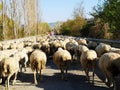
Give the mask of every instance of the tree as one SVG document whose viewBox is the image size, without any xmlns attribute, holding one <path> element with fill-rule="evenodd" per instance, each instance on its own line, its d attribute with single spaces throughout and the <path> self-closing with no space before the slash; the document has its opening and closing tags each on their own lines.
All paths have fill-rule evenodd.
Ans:
<svg viewBox="0 0 120 90">
<path fill-rule="evenodd" d="M 85 19 L 80 17 L 77 17 L 73 20 L 68 20 L 68 21 L 63 23 L 61 26 L 61 33 L 65 35 L 77 36 L 81 36 L 81 33 L 80 32 L 85 24 L 86 24 L 86 20 Z"/>
<path fill-rule="evenodd" d="M 95 8 L 94 9 L 94 13 L 91 14 L 96 18 L 100 18 L 101 22 L 105 24 L 106 25 L 102 25 L 107 27 L 108 27 L 107 33 L 108 32 L 113 33 L 113 37 L 111 38 L 116 39 L 120 39 L 120 34 L 119 36 L 120 30 L 120 20 L 119 22 L 120 16 L 120 11 L 119 13 L 120 7 L 120 1 L 118 0 L 104 0 L 104 2 L 101 6 L 99 5 Z"/>
<path fill-rule="evenodd" d="M 85 16 L 84 13 L 84 7 L 82 6 L 83 4 L 83 2 L 79 2 L 81 3 L 78 3 L 76 8 L 74 8 L 73 15 L 74 18 L 79 17 L 84 17 Z"/>
<path fill-rule="evenodd" d="M 67 20 L 67 22 L 64 22 L 61 26 L 61 33 L 67 35 L 77 36 L 81 36 L 81 33 L 80 33 L 86 23 L 86 21 L 84 17 L 84 9 L 82 5 L 83 3 L 82 1 L 80 4 L 79 3 L 75 9 L 74 8 L 73 15 L 73 20 Z"/>
<path fill-rule="evenodd" d="M 63 23 L 64 22 L 58 22 L 60 21 L 56 22 L 54 28 L 53 29 L 55 33 L 55 34 L 59 35 L 60 34 L 61 26 Z"/>
<path fill-rule="evenodd" d="M 2 35 L 1 39 L 5 39 L 5 16 L 4 18 L 6 11 L 6 1 L 5 0 L 1 0 L 2 8 L 1 6 L 2 10 L 2 33 L 1 37 Z"/>
<path fill-rule="evenodd" d="M 39 30 L 38 30 L 40 27 L 41 17 L 40 17 L 41 15 L 39 3 L 40 0 L 0 0 L 1 1 L 0 6 L 0 38 L 5 39 L 10 39 L 19 38 L 24 36 L 37 35 Z"/>
</svg>

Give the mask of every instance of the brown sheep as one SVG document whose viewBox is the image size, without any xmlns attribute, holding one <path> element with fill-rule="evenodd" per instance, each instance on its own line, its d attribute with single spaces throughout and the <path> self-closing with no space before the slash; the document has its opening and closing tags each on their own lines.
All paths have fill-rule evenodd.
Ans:
<svg viewBox="0 0 120 90">
<path fill-rule="evenodd" d="M 80 61 L 82 66 L 85 71 L 86 77 L 87 75 L 88 83 L 89 81 L 89 70 L 92 69 L 93 75 L 93 84 L 94 82 L 94 72 L 95 66 L 95 62 L 97 59 L 97 53 L 93 50 L 88 50 L 84 52 L 81 54 L 81 56 Z"/>
<path fill-rule="evenodd" d="M 40 72 L 40 80 L 42 80 L 41 72 L 43 68 L 44 69 L 46 66 L 47 58 L 45 53 L 43 51 L 39 50 L 35 50 L 35 52 L 34 50 L 30 56 L 30 64 L 31 68 L 34 73 L 34 82 L 36 86 L 38 83 L 36 77 L 36 73 Z"/>
<path fill-rule="evenodd" d="M 112 87 L 110 86 L 114 86 L 114 90 L 116 90 L 116 88 L 115 77 L 119 75 L 120 73 L 120 55 L 116 53 L 110 52 L 108 53 L 106 53 L 101 56 L 99 60 L 99 67 L 101 71 L 102 71 L 105 76 L 106 80 L 105 79 L 105 83 L 111 84 L 108 86 Z"/>
<path fill-rule="evenodd" d="M 58 50 L 54 53 L 53 57 L 53 61 L 61 71 L 61 78 L 62 80 L 67 78 L 64 77 L 64 70 L 66 70 L 66 74 L 67 76 L 67 71 L 70 64 L 72 57 L 71 59 L 71 54 L 66 50 L 61 49 L 63 48 L 58 48 Z"/>
</svg>

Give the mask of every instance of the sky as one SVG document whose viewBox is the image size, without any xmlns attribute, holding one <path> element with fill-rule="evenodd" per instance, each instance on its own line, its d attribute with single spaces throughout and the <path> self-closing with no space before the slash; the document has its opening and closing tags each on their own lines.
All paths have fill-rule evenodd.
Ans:
<svg viewBox="0 0 120 90">
<path fill-rule="evenodd" d="M 93 11 L 93 7 L 97 5 L 99 1 L 101 2 L 101 0 L 44 0 L 40 0 L 40 4 L 41 8 L 40 6 L 42 14 L 41 18 L 42 16 L 42 21 L 45 22 L 51 23 L 52 22 L 63 21 L 67 21 L 68 19 L 72 19 L 73 15 L 74 8 L 75 8 L 79 5 L 80 5 L 81 2 L 83 2 L 82 6 L 84 7 L 85 16 L 86 18 L 90 18 L 93 16 L 88 15 L 90 14 L 88 13 Z"/>
</svg>

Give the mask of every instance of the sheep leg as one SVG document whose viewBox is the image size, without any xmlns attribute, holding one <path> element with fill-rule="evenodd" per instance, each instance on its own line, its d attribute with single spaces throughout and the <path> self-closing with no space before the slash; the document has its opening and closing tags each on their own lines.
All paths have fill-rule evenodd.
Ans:
<svg viewBox="0 0 120 90">
<path fill-rule="evenodd" d="M 88 82 L 90 82 L 89 79 L 89 69 L 87 69 L 89 68 L 85 69 L 85 72 Z"/>
<path fill-rule="evenodd" d="M 61 79 L 64 80 L 64 71 L 65 70 L 61 69 Z"/>
<path fill-rule="evenodd" d="M 111 83 L 111 79 L 105 72 L 105 84 L 106 82 L 107 86 L 112 87 L 113 85 L 113 83 Z"/>
<path fill-rule="evenodd" d="M 25 64 L 24 62 L 25 69 L 24 67 L 25 71 L 26 71 L 28 59 L 27 55 L 25 58 Z"/>
<path fill-rule="evenodd" d="M 26 66 L 27 68 L 26 61 L 24 64 L 25 68 L 24 66 L 24 70 L 26 73 Z"/>
<path fill-rule="evenodd" d="M 109 82 L 108 81 L 107 77 L 105 75 L 105 83 Z"/>
<path fill-rule="evenodd" d="M 117 87 L 116 84 L 115 78 L 112 77 L 110 83 L 109 87 L 114 87 L 114 89 L 112 90 L 117 90 L 116 87 Z"/>
<path fill-rule="evenodd" d="M 38 83 L 37 84 L 36 73 L 36 69 L 34 72 L 34 84 L 37 85 Z"/>
<path fill-rule="evenodd" d="M 103 71 L 103 72 L 105 76 L 105 78 L 104 82 L 107 83 L 108 83 L 109 80 L 108 79 L 107 75 L 105 71 Z"/>
<path fill-rule="evenodd" d="M 42 81 L 42 74 L 41 76 L 42 71 L 41 73 L 42 70 L 40 68 L 40 81 Z"/>
<path fill-rule="evenodd" d="M 66 67 L 65 74 L 65 80 L 67 80 L 67 73 L 68 67 Z"/>
<path fill-rule="evenodd" d="M 22 72 L 22 65 L 20 63 L 19 68 L 20 66 L 20 72 Z"/>
<path fill-rule="evenodd" d="M 113 90 L 117 90 L 117 87 L 115 79 L 113 79 Z"/>
<path fill-rule="evenodd" d="M 18 71 L 17 73 L 16 71 L 14 79 L 12 84 L 14 85 L 16 82 L 17 75 Z"/>
<path fill-rule="evenodd" d="M 9 74 L 7 78 L 7 86 L 9 89 L 9 83 L 10 79 L 13 74 Z"/>
<path fill-rule="evenodd" d="M 93 74 L 93 78 L 92 82 L 94 85 L 94 78 L 95 74 L 94 63 L 93 64 L 92 68 Z"/>
</svg>

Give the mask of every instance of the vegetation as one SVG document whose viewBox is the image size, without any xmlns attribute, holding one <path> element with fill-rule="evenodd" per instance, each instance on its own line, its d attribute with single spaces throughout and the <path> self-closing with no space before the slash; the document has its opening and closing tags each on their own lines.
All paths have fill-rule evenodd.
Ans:
<svg viewBox="0 0 120 90">
<path fill-rule="evenodd" d="M 86 21 L 84 17 L 84 8 L 82 6 L 82 1 L 78 6 L 78 7 L 74 9 L 73 14 L 73 20 L 69 20 L 65 22 L 61 25 L 61 34 L 66 35 L 77 36 L 81 36 L 81 33 L 80 32 L 86 24 Z"/>
<path fill-rule="evenodd" d="M 99 21 L 104 28 L 104 33 L 106 37 L 106 38 L 117 39 L 119 40 L 120 38 L 120 34 L 119 36 L 120 30 L 120 20 L 119 22 L 120 16 L 120 11 L 119 13 L 120 7 L 120 1 L 118 0 L 104 0 L 104 3 L 102 5 L 98 5 L 95 9 L 94 7 L 94 12 L 92 14 L 97 21 L 99 18 Z"/>
<path fill-rule="evenodd" d="M 84 13 L 84 9 L 82 5 L 82 2 L 74 9 L 73 14 L 73 19 L 69 20 L 68 20 L 65 22 L 57 22 L 53 30 L 54 30 L 55 34 L 59 34 L 75 36 L 86 37 L 99 38 L 110 39 L 119 40 L 120 38 L 120 34 L 119 36 L 120 30 L 120 11 L 119 13 L 120 7 L 120 1 L 118 0 L 104 0 L 102 4 L 98 3 L 98 5 L 93 8 L 93 12 L 89 13 L 94 17 L 91 19 L 86 19 Z M 33 35 L 45 34 L 49 32 L 51 29 L 48 23 L 41 22 L 41 14 L 40 9 L 38 3 L 39 0 L 0 0 L 0 40 L 11 39 L 19 38 L 28 36 Z"/>
<path fill-rule="evenodd" d="M 66 35 L 79 36 L 86 37 L 99 38 L 119 40 L 120 38 L 120 34 L 119 36 L 120 30 L 120 11 L 119 13 L 120 7 L 120 1 L 118 0 L 104 0 L 102 4 L 98 3 L 98 5 L 93 8 L 93 11 L 95 12 L 91 12 L 91 15 L 94 17 L 91 19 L 85 19 L 84 16 L 84 8 L 82 7 L 82 3 L 80 3 L 78 7 L 74 10 L 73 14 L 74 18 L 73 20 L 69 20 L 65 22 L 61 25 L 61 34 Z"/>
<path fill-rule="evenodd" d="M 61 26 L 61 34 L 65 35 L 78 36 L 82 36 L 80 35 L 80 31 L 81 31 L 83 27 L 86 23 L 85 19 L 81 17 L 77 17 L 73 20 L 68 20 L 68 21 L 63 23 Z"/>
<path fill-rule="evenodd" d="M 39 4 L 38 0 L 0 0 L 0 40 L 5 40 L 18 38 L 34 35 L 44 34 L 48 32 L 51 29 L 48 23 L 41 22 L 41 14 L 40 9 L 38 4 Z"/>
</svg>

